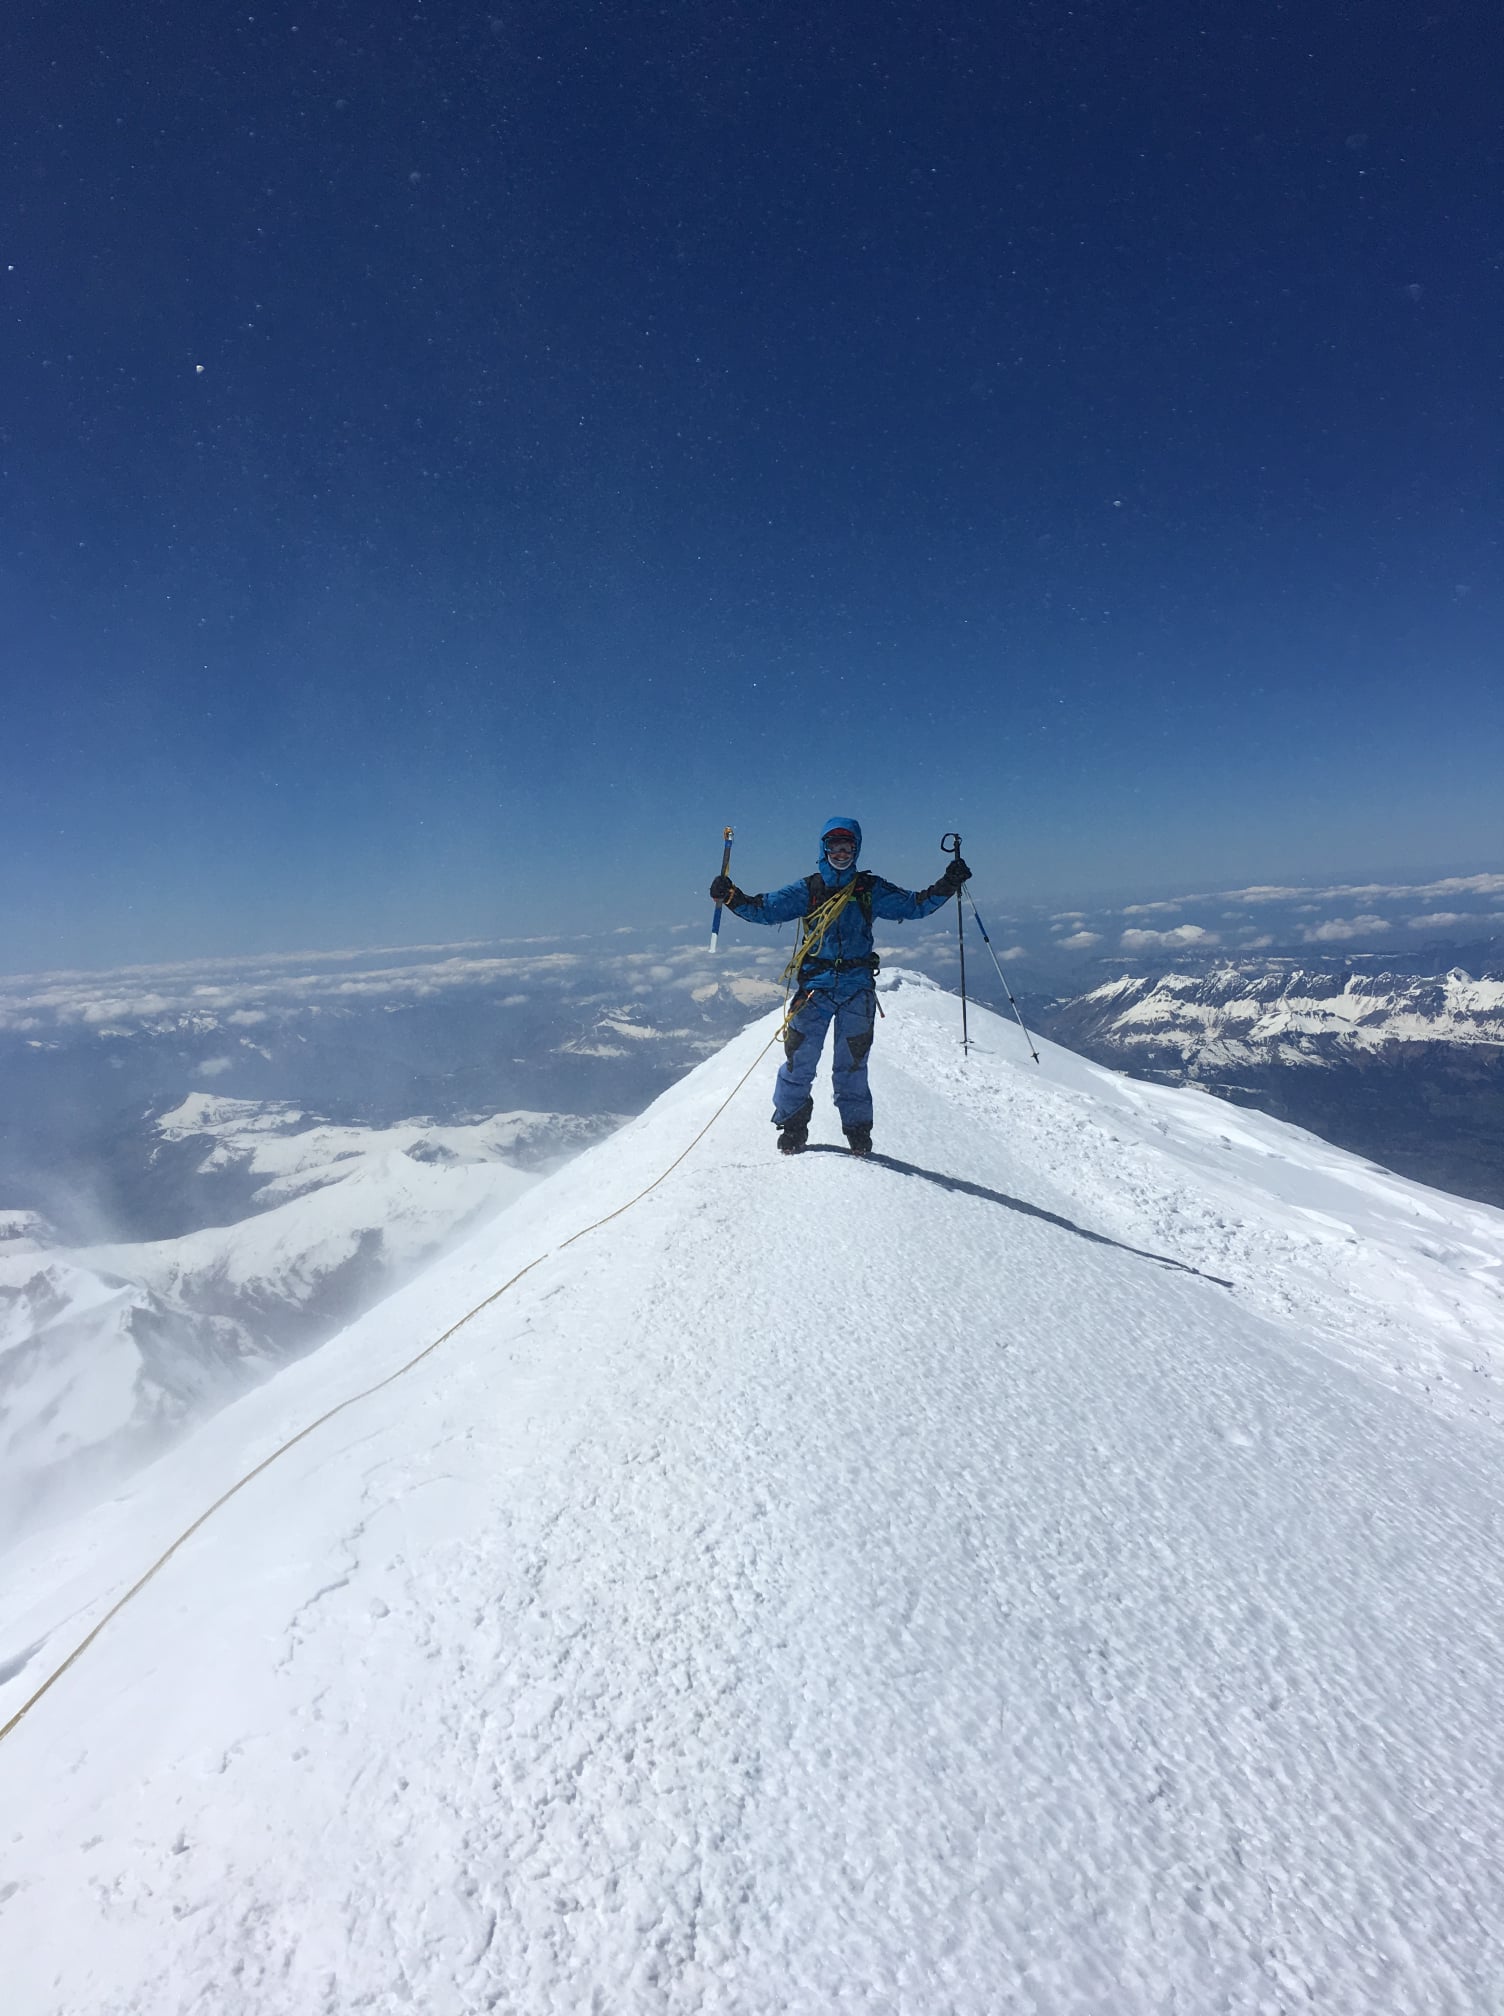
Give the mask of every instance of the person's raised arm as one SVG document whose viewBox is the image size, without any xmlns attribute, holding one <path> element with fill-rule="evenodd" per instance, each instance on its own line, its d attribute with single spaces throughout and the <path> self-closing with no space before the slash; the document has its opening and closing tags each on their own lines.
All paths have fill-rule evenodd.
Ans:
<svg viewBox="0 0 1504 2016">
<path fill-rule="evenodd" d="M 940 878 L 922 891 L 906 891 L 880 877 L 872 877 L 871 898 L 873 913 L 887 921 L 908 921 L 928 916 L 937 910 L 970 879 L 971 871 L 959 856 L 950 862 Z"/>
<path fill-rule="evenodd" d="M 712 900 L 723 904 L 744 921 L 767 925 L 778 925 L 804 915 L 809 906 L 809 890 L 806 882 L 801 880 L 769 893 L 748 896 L 725 876 L 718 876 L 709 887 Z"/>
</svg>

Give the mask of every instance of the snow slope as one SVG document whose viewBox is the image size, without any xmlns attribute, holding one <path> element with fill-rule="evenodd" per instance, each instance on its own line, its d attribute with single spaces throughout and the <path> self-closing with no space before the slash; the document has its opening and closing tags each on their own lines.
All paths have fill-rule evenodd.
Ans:
<svg viewBox="0 0 1504 2016">
<path fill-rule="evenodd" d="M 496 1297 L 414 1368 L 319 1426 L 211 1517 L 0 1745 L 0 1978 L 20 2013 L 538 2011 L 1206 2012 L 1495 2010 L 1504 1976 L 1504 1808 L 1500 1351 L 1504 1214 L 1426 1191 L 1206 1094 L 1131 1083 L 1045 1043 L 1036 1070 L 1012 1027 L 974 1010 L 982 1047 L 961 1061 L 954 1000 L 906 976 L 887 987 L 873 1070 L 882 1161 L 846 1158 L 827 1109 L 805 1158 L 779 1161 L 766 1118 L 770 1016 L 338 1339 L 220 1414 L 99 1517 L 12 1550 L 0 1602 L 0 1718 L 55 1668 L 109 1604 L 228 1484 L 331 1406 L 399 1369 L 487 1297 Z"/>
<path fill-rule="evenodd" d="M 466 1229 L 506 1207 L 548 1168 L 611 1128 L 612 1119 L 518 1110 L 452 1126 L 414 1118 L 384 1128 L 335 1124 L 288 1103 L 232 1099 L 196 1092 L 151 1123 L 156 1156 L 183 1147 L 193 1177 L 242 1177 L 236 1223 L 215 1222 L 171 1237 L 68 1246 L 37 1212 L 0 1209 L 0 1530 L 97 1499 L 175 1434 L 337 1330 Z"/>
<path fill-rule="evenodd" d="M 538 1179 L 497 1161 L 416 1161 L 408 1151 L 353 1156 L 343 1175 L 321 1175 L 309 1192 L 241 1221 L 157 1241 L 46 1249 L 33 1237 L 0 1242 L 0 1525 L 101 1494 L 179 1430 L 246 1390 L 390 1288 L 403 1271 L 440 1251 L 466 1228 L 503 1210 Z"/>
</svg>

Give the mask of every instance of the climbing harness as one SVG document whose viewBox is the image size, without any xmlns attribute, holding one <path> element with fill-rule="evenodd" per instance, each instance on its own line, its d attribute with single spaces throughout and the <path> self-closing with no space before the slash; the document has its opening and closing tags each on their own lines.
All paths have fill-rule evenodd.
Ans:
<svg viewBox="0 0 1504 2016">
<path fill-rule="evenodd" d="M 867 892 L 858 877 L 820 902 L 800 919 L 800 933 L 794 951 L 780 977 L 785 982 L 785 1014 L 778 1033 L 779 1039 L 785 1035 L 796 1010 L 792 1005 L 809 979 L 832 976 L 844 971 L 863 970 L 875 978 L 880 966 L 877 954 L 868 954 L 856 959 L 824 958 L 820 956 L 825 939 L 836 920 L 853 898 L 861 899 Z"/>
</svg>

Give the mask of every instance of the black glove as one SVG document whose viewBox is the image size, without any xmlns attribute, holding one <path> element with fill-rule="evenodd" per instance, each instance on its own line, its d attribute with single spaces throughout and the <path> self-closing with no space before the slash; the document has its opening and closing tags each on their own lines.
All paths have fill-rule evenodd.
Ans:
<svg viewBox="0 0 1504 2016">
<path fill-rule="evenodd" d="M 709 893 L 713 901 L 719 904 L 725 904 L 740 899 L 740 893 L 729 877 L 722 874 L 716 876 L 710 886 Z"/>
<path fill-rule="evenodd" d="M 958 853 L 948 865 L 941 879 L 948 891 L 958 891 L 971 877 L 972 872 Z"/>
</svg>

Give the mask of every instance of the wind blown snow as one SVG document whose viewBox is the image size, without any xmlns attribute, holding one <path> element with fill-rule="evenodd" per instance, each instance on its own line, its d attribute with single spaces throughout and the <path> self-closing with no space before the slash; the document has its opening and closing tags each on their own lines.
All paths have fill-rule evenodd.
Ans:
<svg viewBox="0 0 1504 2016">
<path fill-rule="evenodd" d="M 13 1713 L 132 1582 L 228 1486 L 330 1407 L 386 1377 L 543 1255 L 432 1355 L 305 1437 L 212 1516 L 0 1744 L 0 1977 L 23 2016 L 344 2011 L 881 2012 L 1455 2012 L 1495 2009 L 1504 1977 L 1503 1522 L 1499 1506 L 1504 1215 L 1394 1178 L 1293 1129 L 1194 1092 L 1130 1082 L 1046 1043 L 1036 1070 L 1015 1026 L 973 1009 L 979 1047 L 962 1060 L 955 1000 L 902 974 L 888 978 L 873 1066 L 879 1156 L 849 1159 L 827 1108 L 803 1159 L 777 1158 L 766 1112 L 771 1056 L 725 1104 L 776 1028 L 776 1012 L 327 1346 L 229 1407 L 97 1515 L 11 1550 L 0 1607 L 0 1719 Z"/>
</svg>

